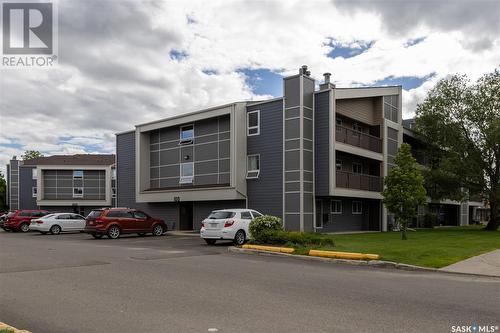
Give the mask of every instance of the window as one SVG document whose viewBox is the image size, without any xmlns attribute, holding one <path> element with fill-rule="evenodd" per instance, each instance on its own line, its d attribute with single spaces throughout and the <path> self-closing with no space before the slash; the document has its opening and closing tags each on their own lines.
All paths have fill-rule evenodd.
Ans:
<svg viewBox="0 0 500 333">
<path fill-rule="evenodd" d="M 78 214 L 71 214 L 71 218 L 74 220 L 83 220 L 86 218 Z"/>
<path fill-rule="evenodd" d="M 336 159 L 336 169 L 337 171 L 341 171 L 342 169 L 342 160 L 338 159 Z"/>
<path fill-rule="evenodd" d="M 362 214 L 362 202 L 360 201 L 352 201 L 352 214 Z"/>
<path fill-rule="evenodd" d="M 32 212 L 31 216 L 34 217 L 42 217 L 47 215 L 47 212 L 43 211 L 38 211 L 40 212 Z"/>
<path fill-rule="evenodd" d="M 254 211 L 252 211 L 252 214 L 254 218 L 262 216 L 264 216 L 258 212 Z"/>
<path fill-rule="evenodd" d="M 248 155 L 247 158 L 247 179 L 254 179 L 259 177 L 260 171 L 260 155 Z"/>
<path fill-rule="evenodd" d="M 247 113 L 247 134 L 248 136 L 259 135 L 260 133 L 260 111 L 252 111 Z"/>
<path fill-rule="evenodd" d="M 111 176 L 112 180 L 116 180 L 116 170 L 114 167 L 111 171 Z"/>
<path fill-rule="evenodd" d="M 32 197 L 36 198 L 37 196 L 37 187 L 35 186 L 36 187 L 32 187 Z"/>
<path fill-rule="evenodd" d="M 353 162 L 352 165 L 352 172 L 357 174 L 361 174 L 362 172 L 362 164 L 360 163 Z"/>
<path fill-rule="evenodd" d="M 194 138 L 194 125 L 187 125 L 185 126 L 181 126 L 180 129 L 180 142 L 181 144 L 185 144 L 192 143 Z"/>
<path fill-rule="evenodd" d="M 148 215 L 143 212 L 139 211 L 136 211 L 133 213 L 135 218 L 138 219 L 147 219 L 148 217 Z"/>
<path fill-rule="evenodd" d="M 83 187 L 74 187 L 73 190 L 73 198 L 82 198 L 83 196 Z"/>
<path fill-rule="evenodd" d="M 100 215 L 101 215 L 103 211 L 101 210 L 92 210 L 88 215 L 87 217 L 91 219 L 94 219 L 100 217 Z"/>
<path fill-rule="evenodd" d="M 106 216 L 106 217 L 111 218 L 115 218 L 122 217 L 122 212 L 120 211 L 109 211 Z M 98 217 L 97 215 L 96 217 Z"/>
<path fill-rule="evenodd" d="M 31 212 L 27 211 L 23 211 L 19 213 L 19 216 L 31 216 Z"/>
<path fill-rule="evenodd" d="M 61 214 L 57 216 L 56 219 L 63 220 L 67 220 L 71 219 L 71 214 Z"/>
<path fill-rule="evenodd" d="M 363 130 L 363 129 L 358 123 L 354 122 L 352 125 L 352 129 L 357 132 L 362 132 Z M 353 135 L 357 135 L 359 133 L 353 133 Z"/>
<path fill-rule="evenodd" d="M 342 214 L 342 201 L 340 200 L 332 200 L 331 203 L 331 213 L 334 214 Z"/>
<path fill-rule="evenodd" d="M 180 166 L 180 179 L 179 183 L 182 184 L 188 184 L 193 183 L 194 173 L 194 164 L 193 162 L 189 162 L 187 163 L 181 163 Z"/>
<path fill-rule="evenodd" d="M 37 180 L 38 175 L 38 171 L 37 168 L 33 168 L 32 171 L 32 178 L 33 180 Z"/>
<path fill-rule="evenodd" d="M 342 119 L 336 118 L 336 125 L 338 126 L 342 126 L 343 124 L 343 123 Z"/>
<path fill-rule="evenodd" d="M 112 198 L 116 198 L 116 188 L 112 188 Z"/>
<path fill-rule="evenodd" d="M 73 179 L 83 179 L 83 171 L 81 170 L 74 170 L 73 173 Z"/>
<path fill-rule="evenodd" d="M 248 211 L 243 211 L 245 212 L 241 212 L 241 219 L 251 220 L 252 218 L 251 213 Z"/>
<path fill-rule="evenodd" d="M 227 211 L 212 211 L 208 217 L 208 219 L 225 219 L 232 218 L 235 216 L 235 212 Z"/>
</svg>

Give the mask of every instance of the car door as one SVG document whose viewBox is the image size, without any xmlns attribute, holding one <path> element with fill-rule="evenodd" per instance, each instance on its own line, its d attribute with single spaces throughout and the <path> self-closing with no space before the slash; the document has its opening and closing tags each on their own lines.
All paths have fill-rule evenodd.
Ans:
<svg viewBox="0 0 500 333">
<path fill-rule="evenodd" d="M 146 231 L 151 231 L 152 229 L 152 220 L 148 215 L 141 211 L 134 211 L 133 214 L 134 215 L 136 228 L 139 230 Z"/>
<path fill-rule="evenodd" d="M 61 214 L 56 217 L 57 223 L 60 227 L 61 227 L 62 231 L 70 231 L 72 230 L 72 226 L 71 215 L 69 214 Z"/>
<path fill-rule="evenodd" d="M 251 213 L 249 212 L 251 211 L 242 211 L 240 216 L 241 220 L 240 221 L 242 230 L 243 228 L 248 238 L 249 232 L 249 225 L 252 219 L 253 218 Z"/>
<path fill-rule="evenodd" d="M 85 221 L 85 217 L 82 216 L 78 214 L 71 214 L 71 218 L 72 230 L 76 231 L 80 231 L 84 230 L 86 222 Z"/>
<path fill-rule="evenodd" d="M 120 224 L 122 228 L 122 232 L 133 232 L 137 231 L 136 219 L 134 217 L 133 213 L 129 211 L 124 211 L 120 213 Z"/>
</svg>

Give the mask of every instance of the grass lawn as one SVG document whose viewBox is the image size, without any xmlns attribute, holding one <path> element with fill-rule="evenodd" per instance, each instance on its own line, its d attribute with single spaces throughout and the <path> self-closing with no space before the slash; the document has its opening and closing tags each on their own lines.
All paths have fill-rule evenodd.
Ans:
<svg viewBox="0 0 500 333">
<path fill-rule="evenodd" d="M 330 235 L 335 241 L 335 248 L 314 248 L 320 249 L 351 252 L 357 252 L 379 254 L 382 260 L 390 261 L 435 268 L 440 268 L 465 259 L 500 248 L 500 231 L 494 232 L 483 231 L 480 226 L 470 226 L 466 227 L 451 227 L 431 229 L 421 229 L 414 232 L 408 231 L 408 240 L 404 241 L 400 239 L 400 232 Z M 306 254 L 309 248 L 297 248 L 296 254 Z"/>
</svg>

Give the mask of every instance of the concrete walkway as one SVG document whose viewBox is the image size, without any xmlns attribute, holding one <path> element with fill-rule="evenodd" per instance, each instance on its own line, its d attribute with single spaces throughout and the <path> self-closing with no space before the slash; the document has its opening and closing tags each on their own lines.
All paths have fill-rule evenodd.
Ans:
<svg viewBox="0 0 500 333">
<path fill-rule="evenodd" d="M 440 269 L 444 271 L 464 273 L 468 273 L 481 274 L 500 277 L 500 250 L 496 250 L 490 252 L 467 259 L 445 267 Z"/>
</svg>

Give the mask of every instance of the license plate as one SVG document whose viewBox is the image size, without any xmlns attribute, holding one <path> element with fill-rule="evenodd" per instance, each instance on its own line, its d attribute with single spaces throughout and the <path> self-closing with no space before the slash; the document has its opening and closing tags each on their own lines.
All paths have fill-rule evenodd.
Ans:
<svg viewBox="0 0 500 333">
<path fill-rule="evenodd" d="M 212 228 L 216 228 L 218 224 L 219 223 L 210 223 L 210 227 Z"/>
</svg>

